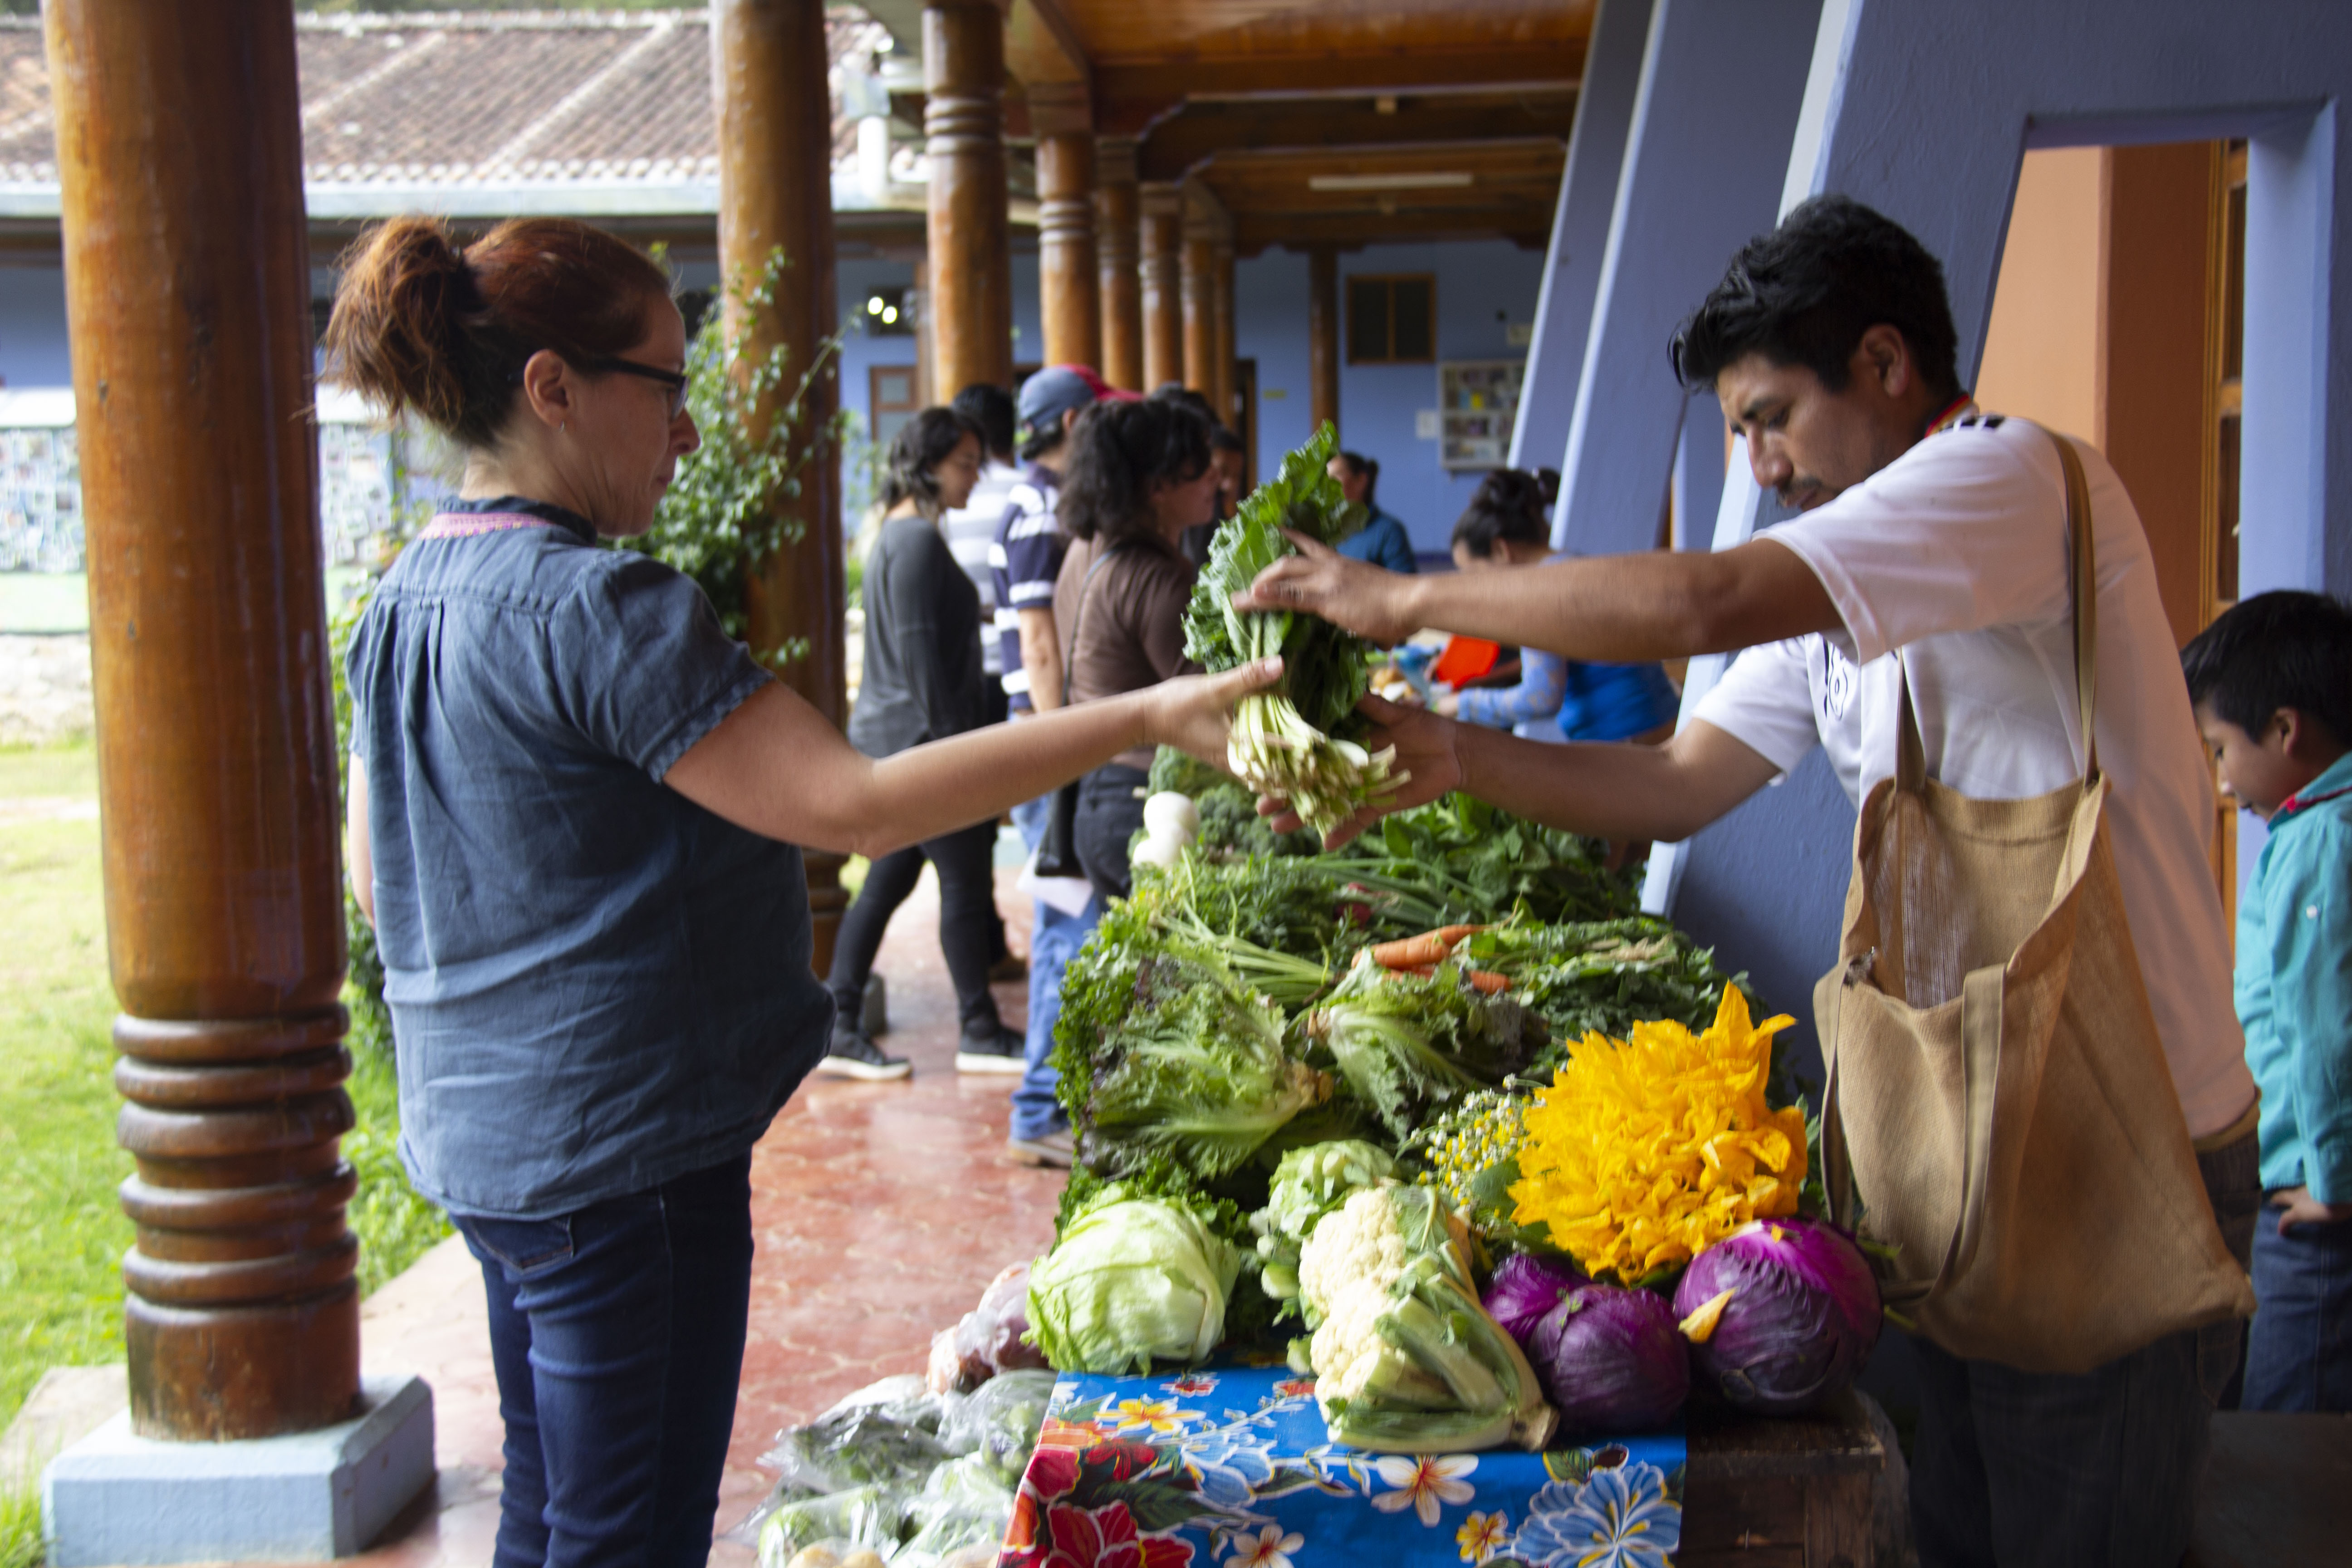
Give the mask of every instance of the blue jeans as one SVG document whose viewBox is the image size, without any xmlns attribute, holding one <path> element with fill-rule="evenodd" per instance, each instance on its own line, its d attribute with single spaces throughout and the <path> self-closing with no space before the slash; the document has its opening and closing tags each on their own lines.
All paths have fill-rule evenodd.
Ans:
<svg viewBox="0 0 2352 1568">
<path fill-rule="evenodd" d="M 1055 1025 L 1058 1017 L 1063 972 L 1099 920 L 1103 902 L 1097 893 L 1077 916 L 1066 914 L 1042 900 L 1034 900 L 1029 966 L 1029 993 L 1024 1074 L 1012 1097 L 1010 1136 L 1016 1140 L 1033 1140 L 1067 1129 L 1067 1120 L 1056 1100 L 1057 1076 L 1050 1061 Z M 1026 846 L 1034 851 L 1042 837 L 1053 801 L 1051 795 L 1014 806 L 1012 815 Z"/>
<path fill-rule="evenodd" d="M 1921 1568 L 2175 1568 L 2186 1551 L 2216 1402 L 2235 1373 L 2242 1327 L 2233 1321 L 2168 1336 L 2083 1375 L 2032 1373 L 1987 1361 L 1964 1361 L 1915 1337 L 1924 1399 L 1911 1471 L 1913 1519 Z M 2198 1160 L 2223 1239 L 2243 1265 L 2259 1190 L 2256 1139 L 2251 1135 Z"/>
<path fill-rule="evenodd" d="M 2352 1222 L 2298 1226 L 2283 1237 L 2277 1231 L 2277 1210 L 2265 1209 L 2258 1220 L 2253 1243 L 2253 1283 L 2260 1308 L 2250 1330 L 2242 1407 L 2252 1411 L 2352 1413 Z"/>
<path fill-rule="evenodd" d="M 555 1219 L 530 1221 L 452 1216 L 484 1270 L 491 1347 L 505 1428 L 505 1470 L 494 1568 L 572 1568 L 591 1564 L 700 1568 L 707 1561 L 740 1375 L 752 1249 L 748 1154 L 643 1192 L 590 1205 Z"/>
</svg>

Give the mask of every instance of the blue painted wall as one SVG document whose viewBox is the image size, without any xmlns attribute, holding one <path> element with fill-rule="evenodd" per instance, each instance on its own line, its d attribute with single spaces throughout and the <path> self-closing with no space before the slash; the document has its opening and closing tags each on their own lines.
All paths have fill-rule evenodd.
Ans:
<svg viewBox="0 0 2352 1568">
<path fill-rule="evenodd" d="M 1449 473 L 1438 463 L 1439 442 L 1415 437 L 1415 415 L 1438 406 L 1438 365 L 1350 365 L 1342 359 L 1339 421 L 1343 446 L 1381 462 L 1378 501 L 1407 525 L 1418 552 L 1444 555 L 1454 523 L 1483 477 L 1478 472 Z M 1360 274 L 1432 273 L 1436 278 L 1436 353 L 1439 361 L 1523 358 L 1527 350 L 1509 346 L 1507 328 L 1531 324 L 1541 288 L 1545 256 L 1504 241 L 1376 246 L 1339 258 L 1342 300 L 1348 278 Z M 1274 249 L 1236 266 L 1236 353 L 1257 363 L 1260 473 L 1269 473 L 1282 454 L 1311 435 L 1307 341 L 1307 262 L 1302 254 Z"/>
</svg>

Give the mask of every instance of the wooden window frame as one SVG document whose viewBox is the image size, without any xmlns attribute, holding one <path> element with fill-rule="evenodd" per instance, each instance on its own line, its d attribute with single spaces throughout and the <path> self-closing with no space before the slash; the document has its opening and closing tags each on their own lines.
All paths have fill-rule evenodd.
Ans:
<svg viewBox="0 0 2352 1568">
<path fill-rule="evenodd" d="M 2232 342 L 2242 352 L 2242 224 L 2233 236 L 2230 220 L 2233 193 L 2242 214 L 2247 174 L 2247 143 L 2237 141 L 2213 143 L 2209 237 L 2200 582 L 2200 626 L 2208 626 L 2235 601 L 2237 574 L 2222 572 L 2223 551 L 2235 548 L 2235 526 L 2225 531 L 2224 487 L 2235 478 L 2235 466 L 2225 475 L 2222 463 L 2223 426 L 2242 420 L 2242 380 L 2228 362 Z M 2234 952 L 2238 892 L 2237 808 L 2221 791 L 2216 774 L 2216 829 L 2212 843 L 2212 864 Z M 2226 515 L 2236 518 L 2235 497 L 2230 497 Z"/>
<path fill-rule="evenodd" d="M 1349 274 L 1344 280 L 1343 296 L 1348 318 L 1342 330 L 1348 364 L 1386 365 L 1391 364 L 1433 364 L 1437 363 L 1437 291 L 1435 272 L 1412 272 L 1406 273 Z M 1387 284 L 1388 317 L 1385 341 L 1392 352 L 1396 343 L 1395 301 L 1397 283 L 1423 283 L 1428 288 L 1430 305 L 1430 352 L 1425 355 L 1411 357 L 1360 357 L 1355 353 L 1355 287 L 1361 282 Z"/>
</svg>

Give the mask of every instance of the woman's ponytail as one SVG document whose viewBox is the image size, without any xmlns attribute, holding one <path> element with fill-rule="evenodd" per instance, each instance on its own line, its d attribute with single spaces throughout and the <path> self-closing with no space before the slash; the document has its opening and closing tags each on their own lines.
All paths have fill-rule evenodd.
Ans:
<svg viewBox="0 0 2352 1568">
<path fill-rule="evenodd" d="M 357 392 L 394 419 L 411 413 L 457 434 L 467 425 L 467 385 L 460 365 L 466 356 L 460 318 L 482 307 L 462 256 L 439 219 L 405 216 L 388 221 L 364 235 L 345 260 L 342 279 L 322 342 L 326 378 Z"/>
<path fill-rule="evenodd" d="M 599 359 L 623 355 L 645 336 L 650 301 L 667 297 L 669 279 L 645 253 L 615 237 L 569 218 L 529 218 L 506 221 L 462 251 L 438 218 L 405 215 L 366 230 L 346 255 L 336 300 L 324 337 L 325 379 L 360 393 L 393 418 L 414 413 L 471 449 L 492 446 L 513 407 L 519 374 L 533 353 L 551 350 L 584 373 Z"/>
</svg>

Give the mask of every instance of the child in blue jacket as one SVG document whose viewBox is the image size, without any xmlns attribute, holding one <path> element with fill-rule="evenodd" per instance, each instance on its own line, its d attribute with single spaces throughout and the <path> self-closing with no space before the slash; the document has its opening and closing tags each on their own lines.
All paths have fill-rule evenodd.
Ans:
<svg viewBox="0 0 2352 1568">
<path fill-rule="evenodd" d="M 2222 784 L 2242 807 L 2267 820 L 2270 834 L 2240 900 L 2234 989 L 2250 1068 L 2260 1088 L 2261 1182 L 2277 1221 L 2256 1226 L 2252 1276 L 2259 1308 L 2249 1334 L 2242 1405 L 2252 1410 L 2352 1412 L 2352 609 L 2324 595 L 2276 591 L 2245 600 L 2218 618 L 2182 652 L 2200 731 L 2218 755 Z"/>
</svg>

